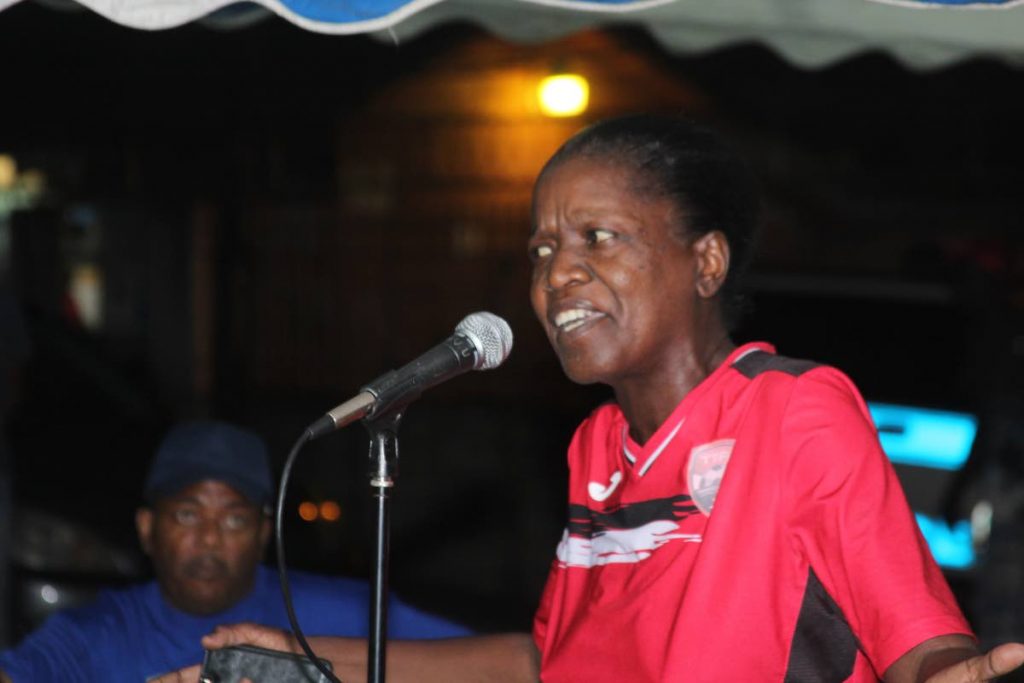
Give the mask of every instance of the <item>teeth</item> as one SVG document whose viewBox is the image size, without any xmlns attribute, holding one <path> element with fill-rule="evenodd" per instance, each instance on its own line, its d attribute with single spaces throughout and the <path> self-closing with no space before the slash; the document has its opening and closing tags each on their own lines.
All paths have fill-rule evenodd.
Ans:
<svg viewBox="0 0 1024 683">
<path fill-rule="evenodd" d="M 590 318 L 600 315 L 592 311 L 581 309 L 571 309 L 558 313 L 555 317 L 555 325 L 566 332 L 576 328 L 582 325 Z"/>
</svg>

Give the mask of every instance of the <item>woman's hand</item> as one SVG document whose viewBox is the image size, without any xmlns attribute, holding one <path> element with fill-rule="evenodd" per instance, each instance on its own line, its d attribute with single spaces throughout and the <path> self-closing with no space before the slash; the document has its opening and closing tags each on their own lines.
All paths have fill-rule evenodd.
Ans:
<svg viewBox="0 0 1024 683">
<path fill-rule="evenodd" d="M 886 672 L 884 679 L 886 683 L 984 683 L 1019 668 L 1024 662 L 1024 644 L 1010 643 L 1000 645 L 985 653 L 979 653 L 973 639 L 965 635 L 947 635 L 926 640 L 901 657 Z"/>
<path fill-rule="evenodd" d="M 926 679 L 926 683 L 982 683 L 1006 674 L 1020 667 L 1024 662 L 1024 644 L 1016 643 L 1007 643 L 996 647 L 986 653 L 977 655 L 945 668 Z"/>
</svg>

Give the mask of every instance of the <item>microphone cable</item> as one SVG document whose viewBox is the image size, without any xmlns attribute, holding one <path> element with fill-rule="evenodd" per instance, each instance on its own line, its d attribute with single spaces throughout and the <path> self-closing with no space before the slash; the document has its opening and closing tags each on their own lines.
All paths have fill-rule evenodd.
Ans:
<svg viewBox="0 0 1024 683">
<path fill-rule="evenodd" d="M 322 674 L 332 683 L 342 683 L 328 667 L 324 665 L 311 648 L 303 633 L 294 610 L 285 559 L 284 534 L 283 525 L 285 496 L 293 465 L 299 452 L 312 437 L 311 431 L 307 429 L 298 439 L 289 453 L 282 472 L 275 511 L 275 535 L 277 555 L 277 567 L 287 615 L 293 633 L 304 653 Z"/>
</svg>

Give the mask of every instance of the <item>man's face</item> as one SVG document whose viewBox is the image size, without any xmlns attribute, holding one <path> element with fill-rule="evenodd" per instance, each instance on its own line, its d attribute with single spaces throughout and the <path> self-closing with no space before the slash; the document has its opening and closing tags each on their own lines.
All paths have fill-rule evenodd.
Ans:
<svg viewBox="0 0 1024 683">
<path fill-rule="evenodd" d="M 695 276 L 698 265 L 692 244 L 677 236 L 678 211 L 671 200 L 635 192 L 636 177 L 626 168 L 600 160 L 580 158 L 567 160 L 550 171 L 537 187 L 534 200 L 534 229 L 529 245 L 533 266 L 531 293 L 532 305 L 569 378 L 580 383 L 603 382 L 615 386 L 619 381 L 664 373 L 673 366 L 670 358 L 686 348 L 695 328 Z"/>
<path fill-rule="evenodd" d="M 225 483 L 205 479 L 161 500 L 152 509 L 143 508 L 138 511 L 136 519 L 141 545 L 153 562 L 154 570 L 164 596 L 178 609 L 196 615 L 215 614 L 234 605 L 251 590 L 256 570 L 270 534 L 270 522 L 256 506 Z"/>
</svg>

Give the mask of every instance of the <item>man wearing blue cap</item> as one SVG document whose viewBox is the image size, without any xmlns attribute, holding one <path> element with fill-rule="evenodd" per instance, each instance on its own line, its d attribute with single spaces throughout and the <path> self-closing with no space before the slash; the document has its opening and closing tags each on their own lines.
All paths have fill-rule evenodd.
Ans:
<svg viewBox="0 0 1024 683">
<path fill-rule="evenodd" d="M 135 515 L 140 543 L 152 560 L 156 580 L 122 590 L 103 591 L 95 602 L 85 607 L 59 612 L 12 650 L 0 653 L 0 682 L 31 683 L 92 681 L 137 683 L 201 659 L 200 638 L 219 624 L 247 621 L 288 629 L 289 625 L 275 572 L 259 564 L 271 532 L 269 516 L 273 488 L 265 445 L 256 435 L 222 422 L 196 421 L 173 428 L 160 445 L 145 482 L 145 504 Z M 360 581 L 293 572 L 289 574 L 295 609 L 304 631 L 311 634 L 366 637 L 369 586 Z M 394 601 L 389 607 L 389 636 L 401 639 L 453 637 L 469 633 L 463 628 Z"/>
</svg>

